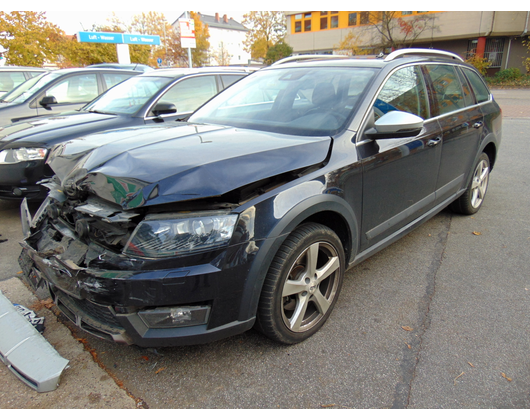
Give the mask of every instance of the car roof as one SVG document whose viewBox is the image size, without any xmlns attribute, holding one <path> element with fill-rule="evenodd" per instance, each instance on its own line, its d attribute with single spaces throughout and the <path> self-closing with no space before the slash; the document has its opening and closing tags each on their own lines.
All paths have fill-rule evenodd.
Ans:
<svg viewBox="0 0 530 420">
<path fill-rule="evenodd" d="M 2 66 L 1 68 L 0 66 L 0 71 L 36 71 L 45 72 L 50 71 L 50 70 L 38 67 L 20 66 Z"/>
<path fill-rule="evenodd" d="M 215 73 L 219 74 L 228 73 L 233 73 L 240 74 L 251 73 L 253 70 L 245 68 L 215 67 L 204 67 L 200 68 L 176 68 L 160 69 L 156 69 L 152 71 L 138 75 L 138 77 L 152 77 L 157 76 L 168 77 L 172 77 L 172 78 L 180 76 L 190 75 L 206 73 Z"/>
<path fill-rule="evenodd" d="M 141 71 L 135 70 L 120 69 L 112 68 L 107 68 L 89 67 L 91 68 L 85 67 L 87 68 L 69 68 L 53 70 L 51 72 L 61 74 L 78 73 L 93 72 L 100 73 L 104 72 L 105 73 L 113 72 L 120 73 L 141 74 Z"/>
</svg>

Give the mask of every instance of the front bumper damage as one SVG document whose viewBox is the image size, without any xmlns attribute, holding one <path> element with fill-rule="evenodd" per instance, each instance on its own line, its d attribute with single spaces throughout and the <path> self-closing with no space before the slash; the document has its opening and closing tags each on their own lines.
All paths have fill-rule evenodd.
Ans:
<svg viewBox="0 0 530 420">
<path fill-rule="evenodd" d="M 188 257 L 166 261 L 147 261 L 112 252 L 92 242 L 85 243 L 76 237 L 76 232 L 50 219 L 43 208 L 45 203 L 33 219 L 22 207 L 22 216 L 27 236 L 21 243 L 23 249 L 19 259 L 27 283 L 35 289 L 42 286 L 47 288 L 59 310 L 78 327 L 98 337 L 125 344 L 134 344 L 144 347 L 171 346 L 198 344 L 214 341 L 246 331 L 254 325 L 254 318 L 242 320 L 238 319 L 243 287 L 251 262 L 244 252 L 249 243 L 244 243 L 198 257 Z M 174 312 L 183 311 L 193 317 L 194 311 L 204 316 L 204 322 L 189 326 L 185 323 L 169 328 L 150 325 L 145 314 L 158 313 L 165 308 Z"/>
</svg>

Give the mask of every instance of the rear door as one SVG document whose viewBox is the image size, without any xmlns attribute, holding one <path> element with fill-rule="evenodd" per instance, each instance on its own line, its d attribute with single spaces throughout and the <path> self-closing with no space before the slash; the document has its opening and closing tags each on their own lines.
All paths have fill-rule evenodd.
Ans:
<svg viewBox="0 0 530 420">
<path fill-rule="evenodd" d="M 434 206 L 434 194 L 438 173 L 440 154 L 437 144 L 440 133 L 438 122 L 430 118 L 430 107 L 425 82 L 420 67 L 415 65 L 403 67 L 395 71 L 386 81 L 378 94 L 373 107 L 375 120 L 387 112 L 399 110 L 416 115 L 424 119 L 424 128 L 420 134 L 414 137 L 393 138 L 371 141 L 361 136 L 363 146 L 357 147 L 362 159 L 363 171 L 363 189 L 361 250 L 368 248 L 395 232 Z M 363 131 L 370 128 L 369 122 Z"/>
<path fill-rule="evenodd" d="M 483 128 L 483 118 L 480 106 L 475 103 L 475 99 L 467 82 L 462 76 L 457 67 L 449 64 L 429 64 L 425 66 L 427 78 L 431 83 L 434 102 L 434 114 L 438 120 L 442 131 L 441 158 L 439 174 L 436 184 L 436 203 L 440 203 L 453 195 L 463 187 L 466 177 L 478 149 L 479 143 Z"/>
</svg>

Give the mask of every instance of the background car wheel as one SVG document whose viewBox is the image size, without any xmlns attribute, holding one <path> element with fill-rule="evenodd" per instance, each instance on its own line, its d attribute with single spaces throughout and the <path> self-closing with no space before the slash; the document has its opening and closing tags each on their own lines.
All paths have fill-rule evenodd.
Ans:
<svg viewBox="0 0 530 420">
<path fill-rule="evenodd" d="M 465 193 L 456 200 L 451 206 L 452 210 L 458 213 L 470 215 L 476 213 L 480 208 L 484 200 L 488 186 L 490 169 L 490 161 L 488 156 L 486 153 L 482 153 L 476 166 L 469 184 Z"/>
<path fill-rule="evenodd" d="M 344 275 L 345 259 L 342 245 L 338 237 L 331 229 L 319 224 L 312 223 L 300 226 L 285 240 L 272 262 L 265 280 L 259 304 L 256 327 L 269 338 L 285 344 L 294 344 L 303 341 L 318 331 L 330 315 L 339 295 Z"/>
</svg>

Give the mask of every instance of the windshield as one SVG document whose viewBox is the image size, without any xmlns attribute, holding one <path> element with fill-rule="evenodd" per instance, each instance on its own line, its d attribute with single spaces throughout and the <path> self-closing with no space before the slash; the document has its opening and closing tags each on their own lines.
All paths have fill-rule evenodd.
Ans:
<svg viewBox="0 0 530 420">
<path fill-rule="evenodd" d="M 30 79 L 21 84 L 11 91 L 5 95 L 2 99 L 4 102 L 15 103 L 21 103 L 31 97 L 32 95 L 51 82 L 62 75 L 58 73 L 43 73 Z"/>
<path fill-rule="evenodd" d="M 175 80 L 174 78 L 162 77 L 132 77 L 110 89 L 98 98 L 83 108 L 84 111 L 114 114 L 121 114 L 130 115 L 135 113 L 139 110 L 154 96 L 162 89 Z"/>
<path fill-rule="evenodd" d="M 314 136 L 331 135 L 342 129 L 356 110 L 362 95 L 377 70 L 365 68 L 343 67 L 297 67 L 295 68 L 273 68 L 259 71 L 243 79 L 217 96 L 201 108 L 189 118 L 188 122 L 217 124 L 297 135 Z"/>
</svg>

